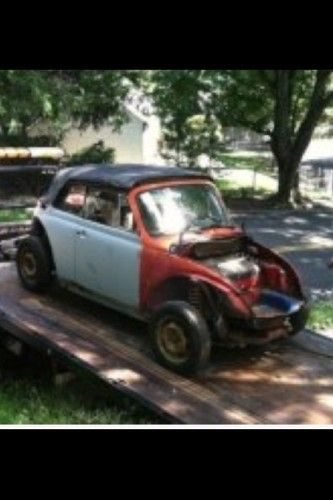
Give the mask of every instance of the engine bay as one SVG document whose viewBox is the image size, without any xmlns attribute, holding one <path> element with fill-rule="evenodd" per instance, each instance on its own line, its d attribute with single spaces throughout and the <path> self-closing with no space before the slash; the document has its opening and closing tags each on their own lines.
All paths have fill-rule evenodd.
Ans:
<svg viewBox="0 0 333 500">
<path fill-rule="evenodd" d="M 222 277 L 236 285 L 244 293 L 248 293 L 248 301 L 252 303 L 257 301 L 263 289 L 275 290 L 275 291 L 293 295 L 291 288 L 288 284 L 288 280 L 286 272 L 280 264 L 273 259 L 262 255 L 256 246 L 250 239 L 245 236 L 239 236 L 237 237 L 194 242 L 187 248 L 186 252 L 189 257 L 198 261 L 203 265 L 219 273 Z"/>
<path fill-rule="evenodd" d="M 213 257 L 205 259 L 201 262 L 205 265 L 217 271 L 226 278 L 231 281 L 247 280 L 256 281 L 258 280 L 260 273 L 260 267 L 254 258 L 245 254 L 236 254 L 238 255 L 233 255 L 221 257 Z"/>
<path fill-rule="evenodd" d="M 239 237 L 237 238 L 224 239 L 205 242 L 199 242 L 194 244 L 190 251 L 190 256 L 198 260 L 204 265 L 216 271 L 230 281 L 235 282 L 247 280 L 250 286 L 254 286 L 258 281 L 260 274 L 260 266 L 257 258 L 248 251 L 245 238 Z"/>
</svg>

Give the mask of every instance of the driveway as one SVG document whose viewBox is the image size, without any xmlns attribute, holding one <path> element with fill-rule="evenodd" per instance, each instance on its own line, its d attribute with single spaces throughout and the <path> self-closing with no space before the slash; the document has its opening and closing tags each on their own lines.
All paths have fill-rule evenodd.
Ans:
<svg viewBox="0 0 333 500">
<path fill-rule="evenodd" d="M 333 256 L 333 208 L 322 208 L 318 210 L 281 212 L 273 211 L 234 214 L 234 219 L 238 222 L 245 222 L 248 233 L 259 241 L 280 253 L 295 265 L 314 298 L 333 296 L 333 270 L 327 269 L 327 263 Z"/>
</svg>

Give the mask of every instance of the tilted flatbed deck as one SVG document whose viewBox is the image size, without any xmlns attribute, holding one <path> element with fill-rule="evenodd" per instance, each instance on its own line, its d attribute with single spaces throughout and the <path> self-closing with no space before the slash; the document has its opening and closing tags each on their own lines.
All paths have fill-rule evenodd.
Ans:
<svg viewBox="0 0 333 500">
<path fill-rule="evenodd" d="M 62 360 L 82 368 L 106 382 L 114 388 L 134 398 L 171 421 L 190 424 L 333 424 L 333 341 L 305 331 L 291 339 L 273 343 L 264 347 L 230 351 L 216 348 L 206 371 L 200 376 L 190 379 L 173 374 L 156 364 L 151 355 L 145 325 L 54 286 L 46 295 L 32 294 L 23 289 L 18 280 L 14 263 L 0 263 L 0 327 L 13 336 L 26 343 L 60 356 Z"/>
</svg>

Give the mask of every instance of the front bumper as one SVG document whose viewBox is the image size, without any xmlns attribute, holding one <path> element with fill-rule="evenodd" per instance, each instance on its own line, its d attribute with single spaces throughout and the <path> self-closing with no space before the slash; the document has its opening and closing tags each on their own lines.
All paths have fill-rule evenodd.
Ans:
<svg viewBox="0 0 333 500">
<path fill-rule="evenodd" d="M 307 301 L 297 301 L 298 303 L 291 312 L 285 312 L 273 317 L 265 317 L 253 316 L 249 318 L 233 318 L 228 321 L 229 324 L 228 333 L 224 340 L 228 344 L 244 346 L 251 344 L 264 344 L 276 339 L 287 337 L 295 334 L 300 331 L 305 327 L 309 314 L 309 305 Z"/>
<path fill-rule="evenodd" d="M 304 327 L 308 318 L 309 312 L 309 308 L 308 304 L 304 302 L 300 302 L 299 307 L 295 310 L 289 313 L 288 312 L 274 317 L 252 317 L 246 320 L 245 321 L 246 328 L 251 331 L 257 331 L 257 332 L 279 328 L 288 328 L 293 331 L 295 330 L 299 331 Z"/>
</svg>

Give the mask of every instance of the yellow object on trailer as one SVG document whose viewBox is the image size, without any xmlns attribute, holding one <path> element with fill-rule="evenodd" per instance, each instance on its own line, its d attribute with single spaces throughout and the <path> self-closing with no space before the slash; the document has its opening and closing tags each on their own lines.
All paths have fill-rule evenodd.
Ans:
<svg viewBox="0 0 333 500">
<path fill-rule="evenodd" d="M 64 157 L 64 152 L 61 148 L 55 147 L 32 147 L 26 148 L 2 147 L 0 150 L 0 159 L 14 159 L 45 158 L 50 159 L 59 160 Z"/>
</svg>

